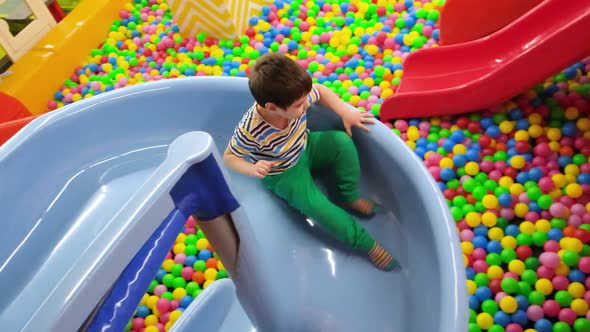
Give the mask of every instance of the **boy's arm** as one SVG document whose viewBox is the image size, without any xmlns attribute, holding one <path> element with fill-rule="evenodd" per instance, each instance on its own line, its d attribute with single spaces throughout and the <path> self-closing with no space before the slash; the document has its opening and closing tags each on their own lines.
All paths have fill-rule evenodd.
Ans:
<svg viewBox="0 0 590 332">
<path fill-rule="evenodd" d="M 374 115 L 369 112 L 358 112 L 351 108 L 335 93 L 326 86 L 319 84 L 314 84 L 314 88 L 318 91 L 319 96 L 319 100 L 316 101 L 328 108 L 340 116 L 343 122 L 346 131 L 349 136 L 352 136 L 351 126 L 356 126 L 368 132 L 370 130 L 362 123 L 374 123 Z"/>
<path fill-rule="evenodd" d="M 252 176 L 252 172 L 253 164 L 238 156 L 234 154 L 231 150 L 229 146 L 227 146 L 223 155 L 223 160 L 226 165 L 232 169 L 237 172 L 248 176 Z"/>
</svg>

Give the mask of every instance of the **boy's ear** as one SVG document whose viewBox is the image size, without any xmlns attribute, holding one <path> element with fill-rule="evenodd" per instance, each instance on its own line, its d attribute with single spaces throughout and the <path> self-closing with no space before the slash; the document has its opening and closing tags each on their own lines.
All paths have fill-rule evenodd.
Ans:
<svg viewBox="0 0 590 332">
<path fill-rule="evenodd" d="M 278 111 L 282 110 L 282 109 L 273 103 L 269 102 L 267 103 L 266 103 L 264 107 L 266 110 L 273 111 Z"/>
</svg>

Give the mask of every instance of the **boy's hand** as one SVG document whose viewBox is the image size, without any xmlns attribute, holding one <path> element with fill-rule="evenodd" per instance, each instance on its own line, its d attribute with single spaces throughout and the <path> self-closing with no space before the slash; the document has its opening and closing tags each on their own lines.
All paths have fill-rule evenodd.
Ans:
<svg viewBox="0 0 590 332">
<path fill-rule="evenodd" d="M 270 170 L 273 163 L 265 160 L 261 160 L 256 163 L 257 164 L 252 164 L 252 171 L 251 175 L 258 178 L 263 178 L 267 175 Z"/>
<path fill-rule="evenodd" d="M 352 136 L 351 126 L 356 126 L 368 132 L 371 131 L 362 123 L 375 123 L 374 116 L 371 112 L 361 111 L 363 112 L 348 110 L 350 111 L 345 112 L 341 117 L 346 131 L 349 136 Z"/>
</svg>

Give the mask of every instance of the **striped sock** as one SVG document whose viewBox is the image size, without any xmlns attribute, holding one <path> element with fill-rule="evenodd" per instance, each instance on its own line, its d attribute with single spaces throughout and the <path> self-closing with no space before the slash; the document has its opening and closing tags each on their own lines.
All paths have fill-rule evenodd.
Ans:
<svg viewBox="0 0 590 332">
<path fill-rule="evenodd" d="M 369 256 L 374 265 L 380 269 L 387 271 L 391 271 L 398 265 L 395 259 L 380 245 L 375 241 L 373 248 L 369 252 Z"/>
</svg>

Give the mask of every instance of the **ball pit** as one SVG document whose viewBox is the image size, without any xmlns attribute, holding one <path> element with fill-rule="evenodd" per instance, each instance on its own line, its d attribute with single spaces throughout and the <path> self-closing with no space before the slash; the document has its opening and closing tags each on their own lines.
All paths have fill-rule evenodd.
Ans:
<svg viewBox="0 0 590 332">
<path fill-rule="evenodd" d="M 590 117 L 590 59 L 584 59 L 511 100 L 481 112 L 451 117 L 401 120 L 386 124 L 420 157 L 438 184 L 456 221 L 464 257 L 470 308 L 469 332 L 487 331 L 498 332 L 590 332 Z M 111 90 L 148 81 L 187 76 L 221 75 L 246 76 L 256 59 L 267 52 L 281 52 L 289 55 L 308 71 L 315 82 L 328 86 L 350 104 L 377 114 L 383 99 L 393 95 L 403 76 L 403 61 L 409 52 L 424 47 L 435 47 L 439 34 L 437 22 L 444 0 L 416 2 L 412 1 L 352 0 L 280 1 L 262 8 L 262 16 L 250 18 L 250 28 L 236 40 L 217 40 L 202 34 L 185 37 L 175 24 L 166 2 L 162 0 L 136 0 L 127 2 L 102 45 L 91 53 L 85 64 L 77 68 L 47 105 L 52 109 Z M 227 273 L 193 220 L 189 219 L 128 325 L 127 331 L 164 331 L 169 329 L 195 297 L 215 280 L 227 277 Z"/>
</svg>

